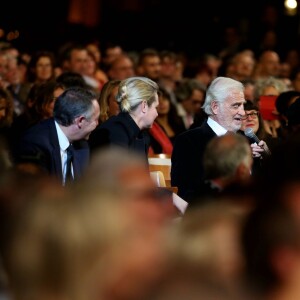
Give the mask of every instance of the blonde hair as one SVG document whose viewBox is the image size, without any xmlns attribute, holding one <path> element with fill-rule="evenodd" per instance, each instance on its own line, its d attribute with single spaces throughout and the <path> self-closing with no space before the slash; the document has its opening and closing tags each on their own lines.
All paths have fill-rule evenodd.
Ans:
<svg viewBox="0 0 300 300">
<path fill-rule="evenodd" d="M 156 98 L 155 96 L 159 90 L 157 83 L 148 78 L 144 77 L 131 77 L 121 81 L 116 99 L 120 106 L 120 110 L 123 112 L 130 112 L 134 110 L 141 102 L 145 100 L 149 106 L 154 102 Z"/>
</svg>

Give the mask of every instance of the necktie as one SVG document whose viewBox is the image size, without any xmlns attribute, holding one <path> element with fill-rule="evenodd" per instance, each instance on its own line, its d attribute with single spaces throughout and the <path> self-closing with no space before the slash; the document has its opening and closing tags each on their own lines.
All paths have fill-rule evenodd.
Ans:
<svg viewBox="0 0 300 300">
<path fill-rule="evenodd" d="M 74 150 L 72 145 L 71 143 L 67 149 L 66 148 L 67 154 L 66 168 L 65 181 L 66 183 L 74 180 L 73 179 L 71 168 L 72 163 L 73 159 L 73 150 Z"/>
</svg>

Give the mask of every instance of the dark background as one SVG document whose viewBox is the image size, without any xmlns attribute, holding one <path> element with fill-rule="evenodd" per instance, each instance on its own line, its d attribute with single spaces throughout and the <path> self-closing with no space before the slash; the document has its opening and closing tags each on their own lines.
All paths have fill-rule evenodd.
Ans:
<svg viewBox="0 0 300 300">
<path fill-rule="evenodd" d="M 269 27 L 277 32 L 279 40 L 278 44 L 283 52 L 290 47 L 299 47 L 299 13 L 295 16 L 287 16 L 284 12 L 284 0 L 263 1 L 265 0 L 224 1 L 182 0 L 178 4 L 178 0 L 129 0 L 125 1 L 115 0 L 102 0 L 98 2 L 97 14 L 98 14 L 97 24 L 89 25 L 89 13 L 93 8 L 93 0 L 67 0 L 35 1 L 29 0 L 17 3 L 13 1 L 4 3 L 0 13 L 0 26 L 7 32 L 17 30 L 21 33 L 19 38 L 11 41 L 22 50 L 31 52 L 40 49 L 46 49 L 55 51 L 63 44 L 69 41 L 74 41 L 82 43 L 98 39 L 102 48 L 109 42 L 119 43 L 126 50 L 138 51 L 147 47 L 154 47 L 160 50 L 167 49 L 185 52 L 192 55 L 208 52 L 216 53 L 224 46 L 223 35 L 224 29 L 229 25 L 237 27 L 243 37 L 244 43 L 250 47 L 255 47 L 260 40 L 265 30 Z M 266 25 L 263 16 L 264 9 L 269 3 L 278 10 L 277 22 Z M 78 1 L 82 4 L 81 16 L 83 20 L 76 23 L 70 21 L 70 8 L 74 3 Z"/>
</svg>

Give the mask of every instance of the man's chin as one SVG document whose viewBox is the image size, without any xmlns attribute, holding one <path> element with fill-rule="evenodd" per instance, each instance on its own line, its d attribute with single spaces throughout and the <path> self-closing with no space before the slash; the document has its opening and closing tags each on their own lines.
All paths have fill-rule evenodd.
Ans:
<svg viewBox="0 0 300 300">
<path fill-rule="evenodd" d="M 233 126 L 232 131 L 235 132 L 239 131 L 241 129 L 241 125 L 235 125 L 237 126 Z"/>
</svg>

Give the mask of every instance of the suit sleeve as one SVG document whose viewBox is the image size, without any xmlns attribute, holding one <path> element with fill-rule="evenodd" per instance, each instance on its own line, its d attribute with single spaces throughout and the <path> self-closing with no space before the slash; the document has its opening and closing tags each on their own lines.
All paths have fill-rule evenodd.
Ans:
<svg viewBox="0 0 300 300">
<path fill-rule="evenodd" d="M 42 169 L 48 173 L 49 173 L 49 166 L 50 162 L 48 158 L 50 156 L 48 155 L 47 154 L 48 150 L 44 148 L 39 144 L 41 143 L 36 143 L 34 139 L 29 135 L 30 136 L 25 136 L 21 139 L 18 150 L 16 159 L 16 163 L 31 163 L 37 165 L 42 168 Z"/>
<path fill-rule="evenodd" d="M 196 148 L 195 141 L 192 136 L 186 134 L 182 134 L 177 137 L 175 142 L 172 154 L 171 180 L 171 184 L 178 187 L 178 195 L 185 199 L 185 195 L 199 183 L 202 175 L 201 153 L 197 153 L 198 146 Z"/>
</svg>

